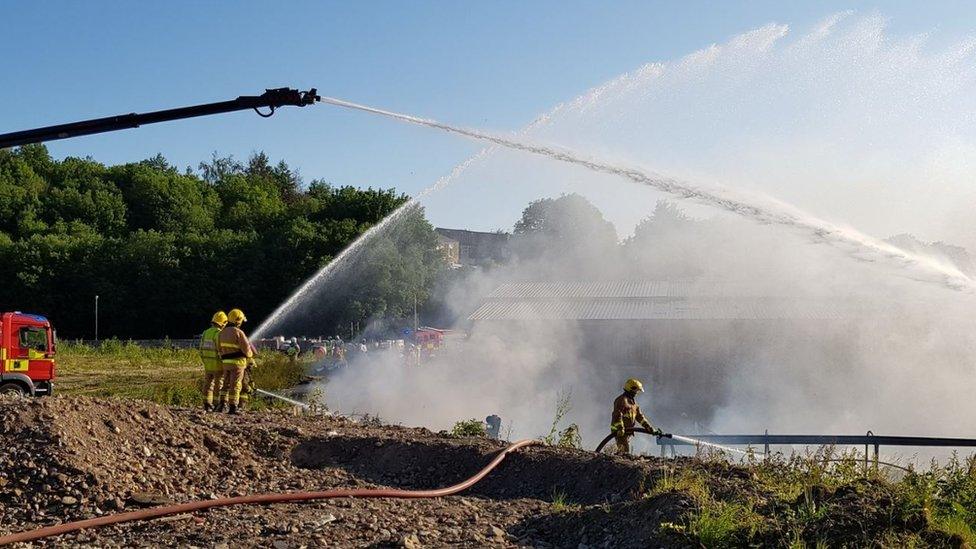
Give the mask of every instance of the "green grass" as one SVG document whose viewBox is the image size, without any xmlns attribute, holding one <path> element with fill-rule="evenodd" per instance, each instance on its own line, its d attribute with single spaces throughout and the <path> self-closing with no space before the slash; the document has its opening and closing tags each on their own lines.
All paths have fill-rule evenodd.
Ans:
<svg viewBox="0 0 976 549">
<path fill-rule="evenodd" d="M 57 394 L 126 398 L 145 400 L 167 405 L 195 406 L 203 404 L 201 388 L 203 377 L 203 367 L 196 350 L 159 348 L 143 349 L 131 343 L 107 339 L 97 348 L 82 344 L 63 342 L 58 345 L 56 390 Z M 303 361 L 294 362 L 279 353 L 260 353 L 257 359 L 258 366 L 254 371 L 254 379 L 258 388 L 275 391 L 292 387 L 302 379 L 305 367 Z M 252 408 L 259 409 L 268 405 L 264 399 L 253 399 Z"/>
<path fill-rule="evenodd" d="M 687 524 L 679 531 L 686 531 L 697 539 L 706 547 L 727 547 L 736 546 L 742 538 L 748 539 L 759 531 L 763 522 L 762 517 L 754 511 L 751 505 L 737 502 L 720 501 L 714 498 L 707 484 L 708 477 L 704 471 L 688 468 L 678 470 L 669 467 L 645 496 L 651 498 L 668 493 L 677 492 L 688 494 L 696 503 L 699 509 L 688 517 Z M 668 528 L 675 530 L 675 525 L 668 522 Z"/>
<path fill-rule="evenodd" d="M 667 467 L 648 491 L 639 490 L 643 497 L 652 498 L 675 492 L 685 494 L 696 505 L 684 515 L 683 524 L 662 523 L 661 529 L 685 536 L 706 547 L 755 546 L 778 540 L 776 545 L 800 548 L 834 546 L 915 547 L 976 545 L 976 456 L 962 461 L 954 457 L 943 464 L 932 463 L 925 471 L 886 473 L 885 469 L 864 468 L 862 458 L 856 453 L 838 453 L 828 446 L 811 453 L 790 456 L 774 455 L 768 460 L 735 466 L 723 461 L 696 458 Z M 851 523 L 860 525 L 851 530 Z"/>
<path fill-rule="evenodd" d="M 652 497 L 671 492 L 682 492 L 689 495 L 700 504 L 711 499 L 711 495 L 706 484 L 706 478 L 703 472 L 692 469 L 683 469 L 679 471 L 673 468 L 668 468 L 645 497 Z"/>
<path fill-rule="evenodd" d="M 689 519 L 688 532 L 697 537 L 705 547 L 729 547 L 738 546 L 740 533 L 745 540 L 755 535 L 762 525 L 762 518 L 749 506 L 739 503 L 710 500 L 702 504 L 698 512 Z"/>
</svg>

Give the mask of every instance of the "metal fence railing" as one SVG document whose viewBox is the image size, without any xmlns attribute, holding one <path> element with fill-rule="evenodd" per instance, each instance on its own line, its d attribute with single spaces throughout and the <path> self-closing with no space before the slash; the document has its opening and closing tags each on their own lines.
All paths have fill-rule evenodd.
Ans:
<svg viewBox="0 0 976 549">
<path fill-rule="evenodd" d="M 976 439 L 962 438 L 904 436 L 875 435 L 869 430 L 866 435 L 780 435 L 767 433 L 751 435 L 718 435 L 714 434 L 692 435 L 681 435 L 686 438 L 658 438 L 657 443 L 661 448 L 662 457 L 669 446 L 672 450 L 676 446 L 695 446 L 697 441 L 724 446 L 747 446 L 755 448 L 763 447 L 763 454 L 769 455 L 771 446 L 784 445 L 823 446 L 864 446 L 864 462 L 866 467 L 871 458 L 877 465 L 880 446 L 962 448 L 976 448 Z M 869 450 L 873 450 L 873 457 L 869 455 Z"/>
</svg>

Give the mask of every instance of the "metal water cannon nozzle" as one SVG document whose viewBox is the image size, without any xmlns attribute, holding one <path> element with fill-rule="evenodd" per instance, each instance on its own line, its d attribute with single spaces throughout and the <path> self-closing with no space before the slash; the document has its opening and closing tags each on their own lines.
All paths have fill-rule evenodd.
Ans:
<svg viewBox="0 0 976 549">
<path fill-rule="evenodd" d="M 302 102 L 306 105 L 310 105 L 315 103 L 321 101 L 321 96 L 317 94 L 317 88 L 311 88 L 310 90 L 302 93 Z"/>
<path fill-rule="evenodd" d="M 313 104 L 321 99 L 315 88 L 305 91 L 301 91 L 291 88 L 276 88 L 274 89 L 267 89 L 261 98 L 267 101 L 271 107 L 290 106 L 304 106 Z"/>
</svg>

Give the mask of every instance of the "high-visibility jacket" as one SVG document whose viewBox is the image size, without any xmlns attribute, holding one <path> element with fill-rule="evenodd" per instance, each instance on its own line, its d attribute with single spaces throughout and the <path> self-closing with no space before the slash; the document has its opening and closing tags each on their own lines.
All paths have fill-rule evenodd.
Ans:
<svg viewBox="0 0 976 549">
<path fill-rule="evenodd" d="M 218 336 L 221 329 L 215 326 L 211 326 L 202 333 L 199 348 L 199 353 L 206 372 L 219 372 L 221 369 L 221 363 L 218 354 Z"/>
<path fill-rule="evenodd" d="M 242 330 L 235 326 L 227 325 L 220 332 L 218 336 L 218 350 L 221 361 L 224 365 L 234 365 L 238 367 L 246 367 L 249 359 L 253 357 L 254 353 L 253 348 L 247 337 Z"/>
</svg>

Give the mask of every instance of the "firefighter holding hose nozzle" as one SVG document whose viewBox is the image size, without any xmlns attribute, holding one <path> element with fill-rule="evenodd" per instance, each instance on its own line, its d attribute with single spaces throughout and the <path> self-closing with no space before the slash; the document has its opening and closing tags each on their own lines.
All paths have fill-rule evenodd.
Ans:
<svg viewBox="0 0 976 549">
<path fill-rule="evenodd" d="M 625 382 L 623 394 L 617 397 L 614 402 L 610 428 L 615 440 L 618 454 L 630 454 L 630 438 L 634 435 L 626 433 L 627 429 L 632 429 L 638 424 L 659 437 L 665 433 L 659 429 L 654 428 L 650 421 L 645 417 L 636 401 L 637 395 L 644 391 L 642 383 L 638 379 L 631 378 Z"/>
<path fill-rule="evenodd" d="M 216 411 L 223 411 L 224 405 L 228 406 L 228 413 L 237 414 L 246 369 L 254 355 L 254 349 L 241 327 L 247 319 L 243 312 L 239 309 L 232 309 L 228 314 L 228 323 L 220 332 L 218 336 L 219 354 L 222 364 L 224 376 L 223 385 L 220 392 L 220 399 Z"/>
</svg>

